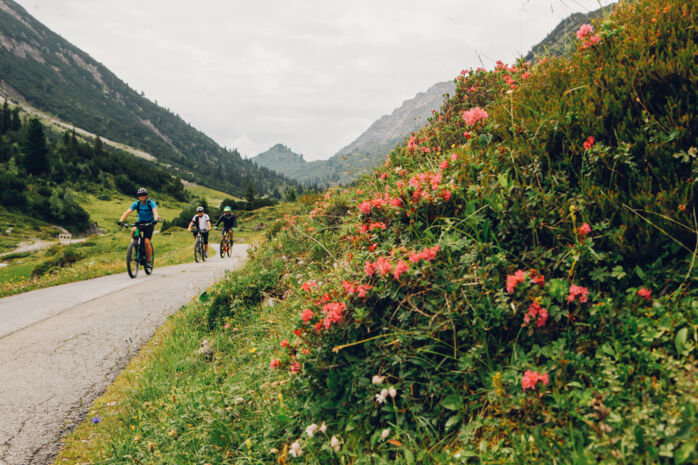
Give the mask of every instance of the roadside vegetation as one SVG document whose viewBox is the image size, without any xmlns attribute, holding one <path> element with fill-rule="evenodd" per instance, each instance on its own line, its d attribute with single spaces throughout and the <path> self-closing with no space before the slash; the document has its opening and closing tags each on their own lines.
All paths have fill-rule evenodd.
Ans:
<svg viewBox="0 0 698 465">
<path fill-rule="evenodd" d="M 350 189 L 331 189 L 323 195 L 300 197 L 294 212 L 268 230 L 266 243 L 252 249 L 248 263 L 174 316 L 143 354 L 121 376 L 68 441 L 56 463 L 144 464 L 347 463 L 689 464 L 698 462 L 698 321 L 696 180 L 698 176 L 698 33 L 695 28 L 698 4 L 677 0 L 622 1 L 611 15 L 576 31 L 577 52 L 570 57 L 463 71 L 456 79 L 457 91 L 418 133 L 392 152 L 383 167 Z"/>
</svg>

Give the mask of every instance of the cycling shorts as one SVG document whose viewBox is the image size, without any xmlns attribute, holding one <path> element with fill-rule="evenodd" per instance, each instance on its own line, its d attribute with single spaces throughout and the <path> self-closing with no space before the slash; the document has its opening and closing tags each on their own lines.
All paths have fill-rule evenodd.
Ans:
<svg viewBox="0 0 698 465">
<path fill-rule="evenodd" d="M 208 245 L 208 241 L 209 231 L 198 231 L 201 235 L 203 243 Z M 195 231 L 192 231 L 193 235 L 193 237 L 196 237 L 197 233 L 196 229 Z"/>
<path fill-rule="evenodd" d="M 150 225 L 145 227 L 139 228 L 141 232 L 140 233 L 144 239 L 151 239 L 154 231 L 154 224 L 150 224 Z"/>
</svg>

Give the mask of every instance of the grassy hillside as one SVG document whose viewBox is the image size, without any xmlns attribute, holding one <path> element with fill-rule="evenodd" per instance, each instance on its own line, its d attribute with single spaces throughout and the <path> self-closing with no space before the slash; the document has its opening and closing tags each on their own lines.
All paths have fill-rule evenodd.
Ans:
<svg viewBox="0 0 698 465">
<path fill-rule="evenodd" d="M 698 386 L 696 382 L 698 329 L 696 178 L 698 174 L 698 62 L 697 3 L 677 0 L 642 0 L 622 3 L 606 20 L 578 30 L 577 52 L 570 57 L 543 60 L 531 68 L 522 63 L 466 72 L 458 77 L 456 93 L 419 133 L 392 152 L 384 166 L 350 190 L 330 190 L 323 196 L 302 198 L 297 210 L 271 231 L 269 242 L 253 251 L 248 265 L 185 309 L 121 378 L 70 441 L 57 463 L 347 463 L 686 464 L 698 462 Z M 197 351 L 202 339 L 208 339 L 209 357 Z"/>
</svg>

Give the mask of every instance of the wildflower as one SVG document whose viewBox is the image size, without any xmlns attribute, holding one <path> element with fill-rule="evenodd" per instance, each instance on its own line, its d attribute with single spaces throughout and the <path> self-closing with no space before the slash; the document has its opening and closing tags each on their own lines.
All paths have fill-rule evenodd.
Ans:
<svg viewBox="0 0 698 465">
<path fill-rule="evenodd" d="M 370 246 L 369 247 L 369 252 L 371 252 L 375 251 L 375 249 L 379 246 L 377 245 L 379 244 L 375 243 Z"/>
<path fill-rule="evenodd" d="M 299 362 L 295 361 L 291 364 L 290 370 L 292 373 L 299 372 L 301 369 L 301 365 Z"/>
<path fill-rule="evenodd" d="M 270 368 L 272 369 L 279 368 L 281 364 L 281 363 L 280 359 L 276 358 L 275 358 L 271 360 L 270 364 Z"/>
<path fill-rule="evenodd" d="M 392 386 L 390 386 L 388 390 L 388 392 L 391 398 L 395 398 L 397 394 L 397 393 L 396 389 Z"/>
<path fill-rule="evenodd" d="M 332 436 L 330 443 L 330 447 L 336 452 L 340 452 L 339 451 L 341 447 L 339 439 L 335 436 Z"/>
<path fill-rule="evenodd" d="M 470 132 L 469 131 L 465 131 L 463 134 L 463 135 L 467 141 L 468 140 L 472 137 L 472 136 Z"/>
<path fill-rule="evenodd" d="M 309 291 L 318 284 L 313 280 L 310 281 L 306 282 L 304 282 L 301 287 L 305 291 Z"/>
<path fill-rule="evenodd" d="M 378 403 L 381 404 L 385 402 L 387 394 L 387 390 L 383 389 L 380 393 L 375 395 L 375 398 Z M 383 393 L 385 392 L 386 394 Z"/>
<path fill-rule="evenodd" d="M 299 440 L 296 440 L 290 447 L 289 453 L 295 458 L 298 457 L 302 456 L 303 453 Z"/>
<path fill-rule="evenodd" d="M 386 428 L 381 433 L 381 439 L 384 440 L 388 438 L 390 434 L 390 429 Z"/>
<path fill-rule="evenodd" d="M 451 191 L 447 190 L 448 189 L 443 189 L 439 194 L 440 197 L 447 201 L 451 198 Z"/>
<path fill-rule="evenodd" d="M 231 323 L 227 323 L 224 325 L 224 329 L 229 329 L 231 325 L 229 324 Z"/>
<path fill-rule="evenodd" d="M 458 155 L 455 153 L 451 154 L 451 157 L 450 157 L 453 162 L 456 162 L 458 158 Z"/>
<path fill-rule="evenodd" d="M 536 269 L 530 269 L 529 272 L 531 279 L 531 281 L 535 284 L 540 285 L 538 286 L 543 287 L 545 283 L 545 280 L 544 275 L 538 273 Z"/>
<path fill-rule="evenodd" d="M 528 389 L 534 389 L 539 381 L 545 386 L 549 383 L 549 378 L 547 373 L 543 373 L 535 372 L 527 369 L 523 376 L 521 381 L 524 392 Z"/>
<path fill-rule="evenodd" d="M 528 313 L 524 315 L 524 322 L 522 326 L 526 327 L 531 320 L 536 319 L 536 327 L 543 327 L 547 321 L 549 315 L 547 310 L 536 302 L 534 302 L 529 306 Z"/>
<path fill-rule="evenodd" d="M 402 200 L 398 197 L 394 197 L 389 200 L 389 204 L 394 207 L 398 208 L 402 206 Z"/>
<path fill-rule="evenodd" d="M 584 149 L 587 150 L 591 149 L 595 143 L 595 139 L 593 136 L 589 136 L 585 141 L 583 144 Z"/>
<path fill-rule="evenodd" d="M 302 334 L 302 330 L 299 328 L 297 328 L 293 330 L 293 334 L 298 337 L 300 337 Z"/>
<path fill-rule="evenodd" d="M 463 113 L 463 118 L 468 125 L 473 126 L 478 122 L 485 119 L 489 116 L 486 111 L 479 107 L 475 107 Z"/>
<path fill-rule="evenodd" d="M 376 375 L 375 374 L 372 378 L 372 384 L 376 385 L 377 384 L 381 384 L 384 382 L 385 378 L 384 376 Z"/>
<path fill-rule="evenodd" d="M 641 288 L 637 290 L 637 295 L 649 301 L 650 300 L 652 299 L 651 294 L 651 290 L 648 289 L 644 287 L 641 287 Z"/>
<path fill-rule="evenodd" d="M 440 164 L 440 168 L 441 170 L 445 170 L 445 169 L 449 168 L 449 164 L 448 160 L 443 160 Z"/>
<path fill-rule="evenodd" d="M 316 332 L 320 332 L 323 326 L 323 325 L 322 321 L 318 321 L 314 326 Z"/>
<path fill-rule="evenodd" d="M 358 209 L 363 213 L 367 215 L 370 213 L 371 209 L 371 204 L 367 201 L 365 201 L 360 204 L 359 203 Z"/>
<path fill-rule="evenodd" d="M 101 422 L 101 418 L 98 414 L 97 416 L 93 416 L 91 421 L 92 421 L 93 424 L 96 424 Z"/>
<path fill-rule="evenodd" d="M 590 24 L 582 24 L 576 34 L 576 36 L 579 40 L 583 40 L 584 39 L 590 34 L 593 32 L 593 26 Z"/>
<path fill-rule="evenodd" d="M 567 300 L 569 304 L 574 301 L 576 297 L 579 297 L 579 303 L 583 303 L 587 302 L 588 293 L 588 289 L 585 287 L 578 286 L 574 284 L 570 284 L 569 293 Z"/>
<path fill-rule="evenodd" d="M 393 275 L 395 279 L 399 281 L 401 274 L 409 270 L 409 266 L 405 261 L 401 260 L 399 260 L 399 261 L 395 266 L 393 270 Z"/>
<path fill-rule="evenodd" d="M 376 269 L 373 263 L 366 261 L 365 264 L 364 268 L 365 272 L 368 276 L 374 276 Z"/>
<path fill-rule="evenodd" d="M 301 317 L 304 323 L 308 323 L 314 317 L 314 313 L 308 308 L 307 308 L 305 309 L 304 309 L 301 315 Z"/>
<path fill-rule="evenodd" d="M 385 257 L 379 257 L 375 263 L 375 267 L 378 272 L 383 276 L 384 276 L 390 273 L 392 269 L 392 264 L 389 258 Z"/>
<path fill-rule="evenodd" d="M 579 227 L 578 232 L 580 239 L 584 237 L 590 233 L 591 232 L 591 228 L 589 224 L 588 223 L 584 223 Z"/>
<path fill-rule="evenodd" d="M 280 345 L 283 349 L 284 348 L 289 346 L 289 343 L 287 339 L 286 339 L 282 341 Z"/>
<path fill-rule="evenodd" d="M 383 180 L 385 180 L 388 176 L 388 174 L 387 173 L 383 173 L 380 175 L 380 179 Z"/>
<path fill-rule="evenodd" d="M 326 433 L 327 430 L 327 426 L 325 422 L 323 421 L 319 428 L 319 429 L 322 433 Z"/>
<path fill-rule="evenodd" d="M 308 436 L 308 437 L 312 438 L 315 433 L 319 428 L 317 424 L 314 423 L 305 428 L 306 433 Z"/>
<path fill-rule="evenodd" d="M 527 274 L 522 270 L 518 270 L 512 275 L 507 275 L 506 282 L 506 289 L 509 294 L 513 293 L 517 285 L 525 281 Z"/>
<path fill-rule="evenodd" d="M 356 290 L 358 297 L 363 298 L 365 298 L 367 294 L 366 295 L 366 291 L 372 289 L 373 287 L 374 286 L 366 285 L 359 285 Z"/>
</svg>

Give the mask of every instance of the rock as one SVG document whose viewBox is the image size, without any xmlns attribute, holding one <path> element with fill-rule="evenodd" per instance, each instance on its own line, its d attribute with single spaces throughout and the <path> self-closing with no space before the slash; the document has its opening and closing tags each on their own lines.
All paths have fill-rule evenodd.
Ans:
<svg viewBox="0 0 698 465">
<path fill-rule="evenodd" d="M 206 339 L 201 342 L 201 347 L 197 350 L 197 354 L 203 356 L 206 361 L 211 361 L 213 358 L 213 349 L 208 339 Z"/>
<path fill-rule="evenodd" d="M 260 231 L 264 229 L 265 229 L 265 224 L 261 222 L 260 223 L 256 225 L 253 229 L 253 231 Z"/>
</svg>

